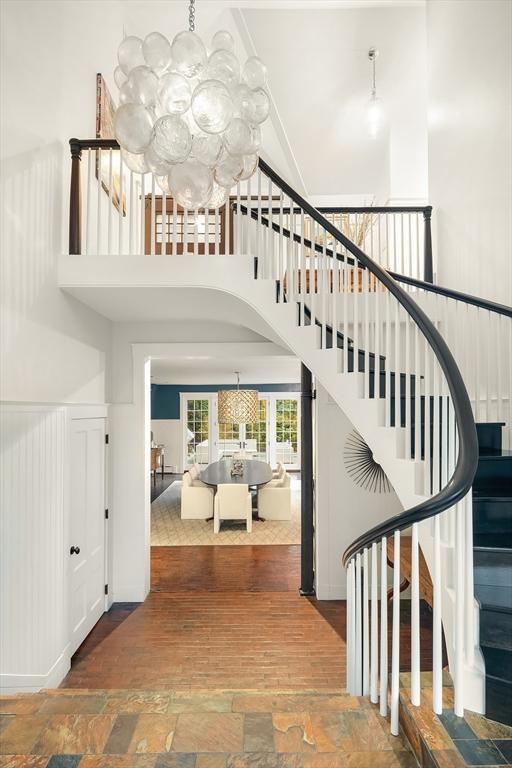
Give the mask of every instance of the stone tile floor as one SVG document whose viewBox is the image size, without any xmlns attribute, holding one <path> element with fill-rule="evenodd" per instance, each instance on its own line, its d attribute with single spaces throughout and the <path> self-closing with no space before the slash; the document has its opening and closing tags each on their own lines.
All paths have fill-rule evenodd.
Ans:
<svg viewBox="0 0 512 768">
<path fill-rule="evenodd" d="M 4 768 L 174 768 L 339 768 L 346 766 L 357 768 L 387 768 L 416 766 L 416 760 L 404 741 L 389 734 L 388 724 L 367 701 L 344 694 L 334 693 L 236 692 L 172 693 L 139 691 L 59 689 L 1 699 L 0 765 Z"/>
<path fill-rule="evenodd" d="M 480 768 L 494 768 L 498 766 L 510 766 L 512 762 L 512 727 L 507 726 L 487 719 L 481 715 L 466 710 L 463 718 L 456 717 L 453 710 L 453 688 L 448 674 L 445 675 L 445 684 L 443 688 L 443 714 L 437 715 L 432 711 L 431 673 L 423 675 L 420 707 L 414 707 L 410 702 L 409 675 L 401 675 L 400 723 L 421 765 L 427 768 L 464 768 L 476 766 Z"/>
</svg>

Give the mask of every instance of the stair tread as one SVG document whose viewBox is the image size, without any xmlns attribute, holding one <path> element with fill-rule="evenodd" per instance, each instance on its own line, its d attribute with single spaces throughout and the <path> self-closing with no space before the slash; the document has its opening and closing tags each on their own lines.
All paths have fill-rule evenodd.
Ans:
<svg viewBox="0 0 512 768">
<path fill-rule="evenodd" d="M 474 550 L 483 551 L 487 550 L 496 552 L 500 551 L 507 552 L 512 551 L 512 534 L 505 531 L 495 531 L 492 533 L 475 533 L 473 538 L 474 544 Z"/>
<path fill-rule="evenodd" d="M 496 611 L 502 613 L 508 613 L 512 612 L 512 592 L 510 585 L 482 584 L 474 584 L 475 595 L 481 604 L 483 609 L 490 611 Z"/>
<path fill-rule="evenodd" d="M 506 486 L 493 484 L 492 486 L 486 485 L 477 486 L 473 487 L 473 500 L 480 500 L 485 499 L 501 501 L 512 501 L 512 488 Z"/>
<path fill-rule="evenodd" d="M 508 459 L 512 458 L 512 450 L 500 448 L 494 448 L 480 447 L 479 456 L 479 460 L 496 459 Z"/>
</svg>

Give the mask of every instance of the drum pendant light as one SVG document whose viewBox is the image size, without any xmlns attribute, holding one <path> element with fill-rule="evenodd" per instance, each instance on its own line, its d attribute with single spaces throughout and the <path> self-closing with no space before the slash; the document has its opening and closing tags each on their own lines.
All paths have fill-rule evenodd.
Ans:
<svg viewBox="0 0 512 768">
<path fill-rule="evenodd" d="M 244 424 L 257 422 L 259 418 L 259 403 L 257 390 L 240 389 L 240 379 L 239 372 L 235 372 L 237 379 L 237 388 L 232 390 L 220 390 L 218 393 L 218 422 L 222 424 Z"/>
</svg>

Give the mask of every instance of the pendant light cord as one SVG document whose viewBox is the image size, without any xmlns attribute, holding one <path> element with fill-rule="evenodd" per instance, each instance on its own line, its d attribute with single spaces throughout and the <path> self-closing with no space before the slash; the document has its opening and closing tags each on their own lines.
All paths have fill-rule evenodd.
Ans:
<svg viewBox="0 0 512 768">
<path fill-rule="evenodd" d="M 193 32 L 195 29 L 195 0 L 189 0 L 189 31 Z"/>
</svg>

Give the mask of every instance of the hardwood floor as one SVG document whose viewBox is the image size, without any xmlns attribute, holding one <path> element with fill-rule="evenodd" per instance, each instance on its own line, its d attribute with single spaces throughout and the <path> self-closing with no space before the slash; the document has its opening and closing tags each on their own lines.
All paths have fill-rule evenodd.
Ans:
<svg viewBox="0 0 512 768">
<path fill-rule="evenodd" d="M 158 592 L 171 592 L 194 591 L 221 592 L 228 591 L 254 592 L 297 591 L 300 584 L 300 546 L 294 545 L 278 546 L 212 546 L 152 547 L 151 558 L 151 590 Z"/>
<path fill-rule="evenodd" d="M 181 479 L 182 476 L 178 474 L 166 473 L 162 476 L 161 472 L 157 472 L 155 480 L 151 475 L 151 503 L 172 484 L 171 483 L 175 480 Z"/>
<path fill-rule="evenodd" d="M 74 657 L 72 668 L 62 685 L 67 688 L 200 689 L 310 690 L 345 689 L 345 661 L 346 605 L 344 601 L 319 601 L 299 596 L 300 546 L 240 547 L 155 547 L 152 551 L 152 591 L 145 602 L 132 610 L 132 605 L 114 606 L 100 621 Z M 407 671 L 410 657 L 410 623 L 408 601 L 401 601 L 401 668 Z M 422 670 L 431 669 L 431 613 L 425 606 L 422 612 Z M 391 604 L 388 608 L 391 638 Z"/>
</svg>

